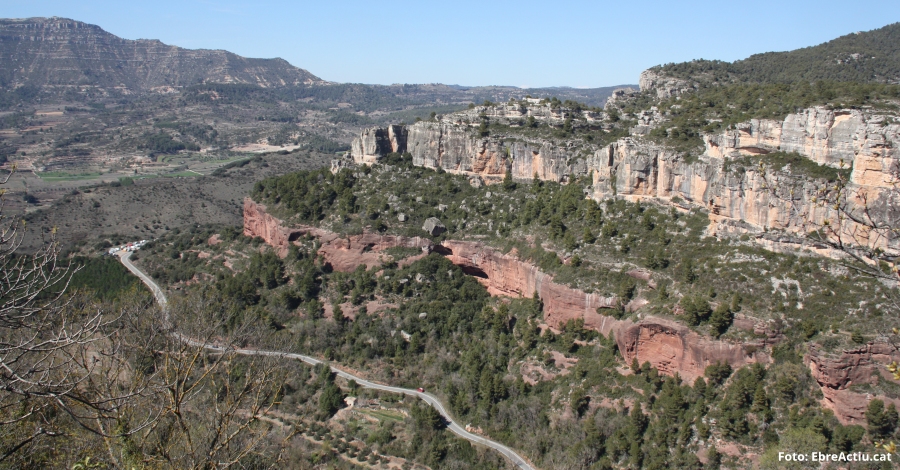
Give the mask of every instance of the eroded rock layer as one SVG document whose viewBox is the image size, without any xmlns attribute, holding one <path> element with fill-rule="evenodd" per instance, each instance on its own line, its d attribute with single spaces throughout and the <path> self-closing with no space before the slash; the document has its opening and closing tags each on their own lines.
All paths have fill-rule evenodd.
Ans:
<svg viewBox="0 0 900 470">
<path fill-rule="evenodd" d="M 707 366 L 717 363 L 726 363 L 735 368 L 755 362 L 770 362 L 769 356 L 760 350 L 761 344 L 739 344 L 710 339 L 700 335 L 683 325 L 667 320 L 655 318 L 648 318 L 636 324 L 622 324 L 616 333 L 616 339 L 619 349 L 628 364 L 635 358 L 641 364 L 648 362 L 662 373 L 669 375 L 677 374 L 689 383 L 704 375 Z"/>
<path fill-rule="evenodd" d="M 583 318 L 586 327 L 607 334 L 617 322 L 611 317 L 597 313 L 597 308 L 614 308 L 619 301 L 614 297 L 606 297 L 593 293 L 587 293 L 553 282 L 552 277 L 531 264 L 520 260 L 514 256 L 503 254 L 476 242 L 447 240 L 442 243 L 442 253 L 454 264 L 461 267 L 463 271 L 478 278 L 491 294 L 513 297 L 532 297 L 536 292 L 544 304 L 544 318 L 546 323 L 554 328 L 570 320 Z"/>
<path fill-rule="evenodd" d="M 762 233 L 771 229 L 802 235 L 825 226 L 840 227 L 844 242 L 878 247 L 900 254 L 900 240 L 888 231 L 874 232 L 846 217 L 838 224 L 838 211 L 824 200 L 834 197 L 834 183 L 806 178 L 797 169 L 735 165 L 735 159 L 779 151 L 800 153 L 816 164 L 852 170 L 845 193 L 847 206 L 840 210 L 873 217 L 875 223 L 897 219 L 900 203 L 895 186 L 900 152 L 900 125 L 872 111 L 827 109 L 819 106 L 789 115 L 782 121 L 755 119 L 718 134 L 706 135 L 704 155 L 690 161 L 672 150 L 637 135 L 620 139 L 601 149 L 581 141 L 550 141 L 511 135 L 480 137 L 475 129 L 480 117 L 510 121 L 526 116 L 553 123 L 566 118 L 566 113 L 510 106 L 485 107 L 407 126 L 368 130 L 355 141 L 351 155 L 357 163 L 372 163 L 389 151 L 411 153 L 414 164 L 455 173 L 480 176 L 487 181 L 498 181 L 508 170 L 514 178 L 566 182 L 570 176 L 593 175 L 592 199 L 600 200 L 611 197 L 649 198 L 709 209 L 712 233 Z M 648 118 L 644 131 L 658 124 L 657 118 Z M 584 115 L 585 123 L 595 119 Z"/>
<path fill-rule="evenodd" d="M 811 346 L 805 360 L 808 364 L 812 375 L 819 385 L 823 393 L 822 405 L 832 410 L 843 424 L 865 424 L 865 412 L 871 399 L 876 398 L 873 394 L 851 390 L 851 386 L 877 385 L 881 380 L 888 381 L 893 380 L 885 366 L 893 361 L 900 361 L 900 352 L 893 345 L 882 342 L 865 344 L 855 349 L 845 350 L 838 354 L 828 354 L 815 346 Z M 880 400 L 900 406 L 900 399 L 893 399 L 882 396 L 877 396 Z"/>
<path fill-rule="evenodd" d="M 329 231 L 307 226 L 285 227 L 282 221 L 268 214 L 262 205 L 246 198 L 244 209 L 244 233 L 248 236 L 260 236 L 284 256 L 293 241 L 306 234 L 315 237 L 320 241 L 319 254 L 338 271 L 348 272 L 363 264 L 372 267 L 382 262 L 385 249 L 398 246 L 423 248 L 441 253 L 468 274 L 476 277 L 492 295 L 512 297 L 531 297 L 536 291 L 544 304 L 544 322 L 554 328 L 571 320 L 584 320 L 585 327 L 609 335 L 612 331 L 627 363 L 636 358 L 640 363 L 648 362 L 665 374 L 679 374 L 683 379 L 691 381 L 702 375 L 707 365 L 724 362 L 736 367 L 749 363 L 768 360 L 768 356 L 759 351 L 766 344 L 740 345 L 706 338 L 677 323 L 652 317 L 639 322 L 623 321 L 601 314 L 603 308 L 613 308 L 619 304 L 616 298 L 585 292 L 553 282 L 553 278 L 530 263 L 518 259 L 514 254 L 505 254 L 477 242 L 448 240 L 435 247 L 428 238 L 369 234 L 342 236 Z"/>
<path fill-rule="evenodd" d="M 287 254 L 291 243 L 301 237 L 309 235 L 319 240 L 320 246 L 318 252 L 336 271 L 349 272 L 364 264 L 368 268 L 381 264 L 385 256 L 383 251 L 393 247 L 420 248 L 430 250 L 432 243 L 429 239 L 420 237 L 407 237 L 366 233 L 355 235 L 342 236 L 333 232 L 313 227 L 300 225 L 286 228 L 283 221 L 267 213 L 265 207 L 248 198 L 244 202 L 244 234 L 251 237 L 260 237 L 283 257 Z"/>
</svg>

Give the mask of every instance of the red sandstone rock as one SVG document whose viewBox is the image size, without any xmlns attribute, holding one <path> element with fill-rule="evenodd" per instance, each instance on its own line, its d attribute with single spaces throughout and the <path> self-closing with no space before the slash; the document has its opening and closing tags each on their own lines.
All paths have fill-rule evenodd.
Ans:
<svg viewBox="0 0 900 470">
<path fill-rule="evenodd" d="M 822 404 L 833 411 L 838 419 L 845 424 L 865 424 L 864 414 L 871 399 L 878 398 L 888 403 L 894 403 L 900 408 L 900 400 L 854 392 L 848 389 L 852 384 L 877 384 L 879 374 L 886 380 L 894 380 L 884 366 L 893 361 L 900 361 L 900 350 L 887 343 L 879 342 L 868 344 L 852 350 L 844 350 L 839 356 L 829 355 L 819 349 L 814 345 L 810 345 L 808 355 L 804 358 L 810 368 L 811 374 L 820 386 L 824 396 Z"/>
<path fill-rule="evenodd" d="M 536 291 L 544 303 L 545 321 L 553 327 L 573 319 L 584 319 L 586 327 L 608 334 L 615 322 L 614 318 L 597 314 L 597 307 L 611 308 L 617 305 L 617 298 L 587 293 L 552 282 L 552 276 L 545 274 L 532 264 L 521 261 L 512 256 L 505 255 L 475 242 L 449 240 L 442 243 L 443 252 L 451 262 L 459 266 L 468 274 L 476 276 L 492 295 L 499 295 L 515 297 L 531 297 Z"/>
<path fill-rule="evenodd" d="M 432 243 L 429 239 L 420 237 L 406 237 L 368 233 L 343 237 L 330 231 L 308 226 L 284 227 L 283 221 L 268 214 L 265 206 L 246 198 L 244 204 L 244 234 L 253 237 L 259 236 L 276 250 L 281 258 L 287 255 L 290 244 L 301 236 L 310 235 L 318 239 L 321 244 L 318 252 L 336 271 L 349 272 L 364 264 L 369 268 L 381 264 L 385 255 L 380 252 L 393 247 L 405 247 L 430 249 Z"/>
<path fill-rule="evenodd" d="M 388 257 L 382 253 L 386 249 L 394 247 L 421 248 L 430 249 L 432 243 L 429 239 L 420 237 L 406 237 L 368 233 L 340 238 L 335 234 L 304 226 L 304 231 L 320 238 L 322 243 L 318 253 L 338 271 L 345 272 L 353 271 L 357 266 L 365 264 L 367 269 L 382 264 Z"/>
<path fill-rule="evenodd" d="M 264 205 L 257 203 L 249 198 L 245 198 L 243 211 L 244 229 L 244 235 L 251 237 L 261 237 L 265 242 L 273 247 L 282 257 L 286 256 L 290 241 L 290 231 L 283 226 L 283 221 L 268 214 Z"/>
<path fill-rule="evenodd" d="M 769 362 L 768 356 L 758 351 L 748 352 L 747 345 L 730 343 L 723 341 L 706 338 L 684 326 L 672 321 L 650 317 L 636 324 L 629 322 L 619 322 L 616 338 L 619 350 L 628 364 L 636 357 L 639 363 L 648 362 L 662 373 L 669 375 L 677 373 L 688 383 L 703 375 L 707 366 L 719 362 L 725 362 L 736 368 L 753 362 Z"/>
</svg>

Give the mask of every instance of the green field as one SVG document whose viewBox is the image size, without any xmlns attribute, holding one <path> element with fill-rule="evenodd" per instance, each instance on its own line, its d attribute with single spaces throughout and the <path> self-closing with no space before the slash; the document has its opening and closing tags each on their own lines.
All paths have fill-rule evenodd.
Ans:
<svg viewBox="0 0 900 470">
<path fill-rule="evenodd" d="M 99 178 L 103 174 L 99 172 L 73 174 L 60 171 L 55 171 L 51 172 L 47 172 L 35 173 L 38 177 L 45 181 L 51 182 L 54 181 L 70 181 L 94 179 Z"/>
</svg>

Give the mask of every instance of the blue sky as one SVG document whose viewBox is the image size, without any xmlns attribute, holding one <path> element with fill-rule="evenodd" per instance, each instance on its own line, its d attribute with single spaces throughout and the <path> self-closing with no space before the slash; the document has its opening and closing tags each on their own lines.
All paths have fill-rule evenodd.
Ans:
<svg viewBox="0 0 900 470">
<path fill-rule="evenodd" d="M 62 16 L 94 24 L 127 39 L 151 38 L 186 48 L 225 49 L 247 57 L 280 57 L 329 81 L 370 83 L 439 83 L 472 85 L 559 86 L 594 87 L 636 83 L 641 71 L 656 64 L 701 58 L 733 61 L 758 52 L 789 50 L 818 44 L 848 33 L 875 29 L 900 20 L 898 1 L 772 1 L 736 2 L 474 1 L 307 1 L 168 0 L 144 1 L 0 0 L 0 17 Z"/>
</svg>

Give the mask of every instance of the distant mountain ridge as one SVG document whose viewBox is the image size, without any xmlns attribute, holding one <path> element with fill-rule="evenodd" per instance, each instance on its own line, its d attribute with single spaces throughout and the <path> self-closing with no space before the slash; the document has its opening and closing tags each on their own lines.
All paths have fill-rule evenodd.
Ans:
<svg viewBox="0 0 900 470">
<path fill-rule="evenodd" d="M 306 90 L 303 95 L 331 105 L 343 102 L 351 103 L 369 111 L 379 108 L 395 110 L 427 104 L 445 105 L 519 98 L 528 93 L 538 96 L 551 96 L 578 101 L 593 106 L 602 106 L 613 90 L 626 85 L 585 89 L 566 87 L 558 87 L 525 89 L 511 86 L 469 86 L 434 84 L 375 85 L 328 82 L 279 58 L 271 59 L 246 58 L 223 50 L 193 50 L 165 44 L 155 39 L 128 40 L 116 36 L 95 25 L 60 17 L 0 20 L 0 91 L 16 91 L 15 100 L 33 101 L 40 94 L 54 94 L 81 86 L 100 87 L 118 95 L 151 91 L 168 92 L 168 87 L 185 88 L 206 84 L 231 84 L 250 85 L 271 90 L 280 89 Z"/>
<path fill-rule="evenodd" d="M 48 18 L 0 19 L 0 88 L 13 88 L 23 86 L 52 87 L 87 85 L 109 88 L 120 87 L 135 91 L 171 86 L 177 87 L 209 82 L 250 84 L 266 87 L 279 87 L 325 83 L 318 77 L 279 58 L 271 59 L 245 58 L 224 50 L 193 50 L 167 45 L 157 40 L 130 40 L 117 37 L 97 26 L 65 18 L 52 17 Z"/>
</svg>

